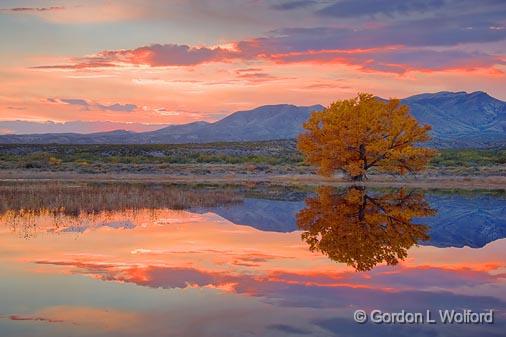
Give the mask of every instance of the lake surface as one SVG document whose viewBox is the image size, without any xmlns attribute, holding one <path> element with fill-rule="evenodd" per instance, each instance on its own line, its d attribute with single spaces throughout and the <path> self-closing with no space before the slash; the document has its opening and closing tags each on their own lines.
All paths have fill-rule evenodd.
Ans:
<svg viewBox="0 0 506 337">
<path fill-rule="evenodd" d="M 112 206 L 90 210 L 90 201 L 82 202 L 82 210 L 70 209 L 63 197 L 45 194 L 55 200 L 47 204 L 33 193 L 3 195 L 0 219 L 0 336 L 321 336 L 504 336 L 506 312 L 506 199 L 504 192 L 422 191 L 368 191 L 359 188 L 344 190 L 324 188 L 308 192 L 292 192 L 285 189 L 282 194 L 246 195 L 240 201 L 222 197 L 216 206 L 201 202 L 178 210 L 139 198 L 138 207 L 123 201 L 116 207 L 114 196 L 106 196 Z M 423 312 L 447 309 L 482 311 L 494 309 L 495 324 L 358 324 L 352 319 L 356 309 L 370 310 Z M 81 202 L 78 185 L 69 194 L 73 202 Z"/>
</svg>

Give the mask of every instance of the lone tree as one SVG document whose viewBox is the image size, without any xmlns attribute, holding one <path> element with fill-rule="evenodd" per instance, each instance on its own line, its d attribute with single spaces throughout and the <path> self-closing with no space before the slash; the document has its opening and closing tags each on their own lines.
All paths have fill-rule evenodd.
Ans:
<svg viewBox="0 0 506 337">
<path fill-rule="evenodd" d="M 352 99 L 337 101 L 322 111 L 313 112 L 304 125 L 305 131 L 299 136 L 297 146 L 308 163 L 319 166 L 319 173 L 325 176 L 329 176 L 339 169 L 348 175 L 355 181 L 364 181 L 368 170 L 374 167 L 379 171 L 391 173 L 397 173 L 402 175 L 408 172 L 417 172 L 425 169 L 431 159 L 436 155 L 437 151 L 416 145 L 430 139 L 429 132 L 431 128 L 428 124 L 422 126 L 410 115 L 408 107 L 400 104 L 399 99 L 392 99 L 385 101 L 379 99 L 370 94 L 362 93 Z"/>
</svg>

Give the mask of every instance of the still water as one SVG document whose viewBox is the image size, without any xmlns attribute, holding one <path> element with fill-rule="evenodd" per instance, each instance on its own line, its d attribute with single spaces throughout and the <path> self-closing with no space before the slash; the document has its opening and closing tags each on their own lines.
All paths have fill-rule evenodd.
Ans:
<svg viewBox="0 0 506 337">
<path fill-rule="evenodd" d="M 256 194 L 237 199 L 212 192 L 217 204 L 182 196 L 186 204 L 165 207 L 158 187 L 154 199 L 118 191 L 103 197 L 98 190 L 95 200 L 108 205 L 98 209 L 75 185 L 71 191 L 7 193 L 4 188 L 0 200 L 0 336 L 38 336 L 429 336 L 504 336 L 506 311 L 506 198 L 503 192 L 425 191 L 369 191 L 359 188 L 340 190 L 326 187 L 311 191 Z M 494 308 L 494 324 L 358 324 L 352 318 L 357 309 L 390 312 L 431 312 L 436 316 L 439 309 L 471 310 L 479 312 Z M 120 201 L 122 192 L 137 203 Z"/>
</svg>

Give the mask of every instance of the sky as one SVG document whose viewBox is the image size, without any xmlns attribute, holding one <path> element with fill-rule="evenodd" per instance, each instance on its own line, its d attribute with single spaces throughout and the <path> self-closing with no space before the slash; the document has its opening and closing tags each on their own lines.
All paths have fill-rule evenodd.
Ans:
<svg viewBox="0 0 506 337">
<path fill-rule="evenodd" d="M 1 0 L 0 8 L 0 121 L 19 120 L 41 122 L 104 121 L 104 129 L 115 123 L 132 123 L 132 128 L 139 128 L 139 124 L 179 124 L 200 120 L 215 121 L 235 111 L 248 109 L 267 104 L 289 103 L 299 105 L 328 104 L 335 100 L 352 97 L 358 92 L 368 92 L 384 97 L 403 97 L 426 92 L 451 91 L 483 91 L 506 101 L 506 1 L 502 0 L 315 0 L 228 0 L 198 1 L 194 0 L 48 1 Z"/>
</svg>

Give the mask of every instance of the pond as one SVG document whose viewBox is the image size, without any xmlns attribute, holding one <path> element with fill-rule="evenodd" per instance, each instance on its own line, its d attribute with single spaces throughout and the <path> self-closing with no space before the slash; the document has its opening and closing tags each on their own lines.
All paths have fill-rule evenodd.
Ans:
<svg viewBox="0 0 506 337">
<path fill-rule="evenodd" d="M 369 190 L 362 187 L 334 188 L 245 187 L 140 185 L 124 186 L 102 185 L 91 186 L 76 183 L 62 185 L 0 184 L 0 336 L 381 336 L 502 336 L 506 328 L 506 197 L 505 191 L 419 190 L 395 189 Z M 397 324 L 356 323 L 353 316 L 356 310 L 365 311 L 431 313 L 437 323 Z M 481 312 L 493 309 L 494 324 L 444 324 L 438 320 L 438 309 Z"/>
</svg>

